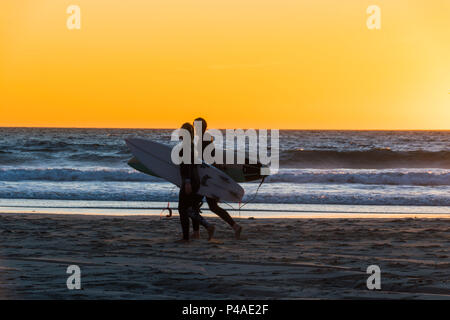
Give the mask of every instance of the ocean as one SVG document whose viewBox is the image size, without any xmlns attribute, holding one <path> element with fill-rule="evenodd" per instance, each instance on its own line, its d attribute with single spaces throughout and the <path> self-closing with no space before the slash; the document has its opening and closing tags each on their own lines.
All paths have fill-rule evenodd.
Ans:
<svg viewBox="0 0 450 320">
<path fill-rule="evenodd" d="M 408 206 L 431 207 L 449 213 L 450 199 L 450 131 L 328 131 L 280 130 L 280 169 L 278 173 L 267 178 L 256 194 L 258 182 L 242 184 L 246 192 L 243 202 L 265 207 L 277 205 L 330 206 Z M 147 205 L 177 201 L 178 189 L 165 181 L 138 172 L 128 166 L 127 161 L 132 157 L 123 139 L 129 137 L 142 137 L 170 144 L 171 129 L 90 129 L 42 128 L 0 128 L 0 207 L 21 207 L 53 203 L 65 203 L 75 206 L 95 203 L 95 207 L 143 207 Z M 237 208 L 237 204 L 229 204 L 230 208 Z"/>
</svg>

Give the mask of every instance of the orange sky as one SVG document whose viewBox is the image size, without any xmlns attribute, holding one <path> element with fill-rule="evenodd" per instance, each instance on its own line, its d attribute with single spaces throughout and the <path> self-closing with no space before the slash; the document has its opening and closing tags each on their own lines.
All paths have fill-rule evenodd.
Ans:
<svg viewBox="0 0 450 320">
<path fill-rule="evenodd" d="M 340 0 L 147 0 L 0 0 L 0 126 L 137 127 L 175 127 L 198 116 L 206 117 L 211 127 L 329 129 L 450 129 L 450 0 Z M 368 30 L 366 8 L 373 3 L 381 7 L 381 30 Z M 66 9 L 72 3 L 81 7 L 81 30 L 68 30 Z"/>
</svg>

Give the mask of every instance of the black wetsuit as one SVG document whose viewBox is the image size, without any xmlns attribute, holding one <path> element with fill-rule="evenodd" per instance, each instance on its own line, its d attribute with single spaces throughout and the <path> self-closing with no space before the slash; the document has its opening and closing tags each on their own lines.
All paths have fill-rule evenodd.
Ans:
<svg viewBox="0 0 450 320">
<path fill-rule="evenodd" d="M 198 230 L 200 224 L 207 228 L 210 226 L 203 217 L 199 214 L 199 209 L 203 196 L 197 194 L 200 184 L 199 178 L 197 170 L 197 165 L 194 164 L 194 146 L 191 145 L 191 164 L 180 164 L 180 173 L 182 181 L 180 188 L 178 208 L 183 235 L 183 239 L 188 240 L 189 238 L 189 218 L 192 219 L 194 227 Z M 186 194 L 185 187 L 187 180 L 190 180 L 192 192 L 190 194 Z"/>
<path fill-rule="evenodd" d="M 218 201 L 215 199 L 206 197 L 206 200 L 208 204 L 209 209 L 216 214 L 226 222 L 227 222 L 232 228 L 235 223 L 231 216 L 229 215 L 227 211 L 223 209 L 218 206 Z M 211 140 L 209 141 L 203 141 L 202 144 L 202 152 L 204 152 L 205 148 L 210 144 L 214 142 Z M 215 155 L 215 150 L 213 149 L 211 153 L 211 154 L 214 158 Z"/>
</svg>

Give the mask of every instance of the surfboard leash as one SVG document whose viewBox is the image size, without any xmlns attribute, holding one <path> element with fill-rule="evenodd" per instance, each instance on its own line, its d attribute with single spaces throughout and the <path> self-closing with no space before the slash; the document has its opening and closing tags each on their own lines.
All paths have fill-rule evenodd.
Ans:
<svg viewBox="0 0 450 320">
<path fill-rule="evenodd" d="M 169 214 L 165 216 L 168 218 L 172 217 L 172 209 L 170 207 L 170 201 L 168 201 L 167 206 L 167 207 L 162 210 L 160 215 L 160 219 L 162 219 L 162 215 L 165 210 L 168 210 Z"/>
<path fill-rule="evenodd" d="M 160 214 L 160 221 L 162 218 L 163 213 L 166 209 L 169 213 L 170 214 L 166 215 L 167 218 L 171 218 L 172 216 L 172 209 L 170 207 L 170 197 L 173 193 L 176 186 L 174 186 L 169 194 L 169 199 L 167 205 L 167 207 L 162 209 L 161 213 Z"/>
<path fill-rule="evenodd" d="M 241 205 L 240 201 L 239 203 L 239 215 L 240 217 L 240 212 L 241 208 L 245 206 L 247 204 L 255 199 L 260 188 L 264 181 L 267 176 L 263 176 L 263 177 L 260 183 L 257 188 L 255 193 L 253 197 L 249 200 L 243 204 Z"/>
</svg>

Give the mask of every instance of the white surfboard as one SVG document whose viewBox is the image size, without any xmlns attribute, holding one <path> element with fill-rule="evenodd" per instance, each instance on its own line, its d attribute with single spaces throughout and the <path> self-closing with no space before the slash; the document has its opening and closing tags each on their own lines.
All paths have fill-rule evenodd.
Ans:
<svg viewBox="0 0 450 320">
<path fill-rule="evenodd" d="M 146 139 L 134 138 L 125 139 L 126 143 L 135 157 L 143 164 L 158 176 L 180 187 L 181 183 L 180 169 L 178 165 L 174 164 L 171 159 L 172 147 Z M 221 201 L 240 202 L 244 194 L 243 188 L 227 175 L 218 169 L 205 163 L 200 164 L 202 165 L 198 165 L 198 170 L 200 181 L 200 187 L 197 193 Z"/>
</svg>

